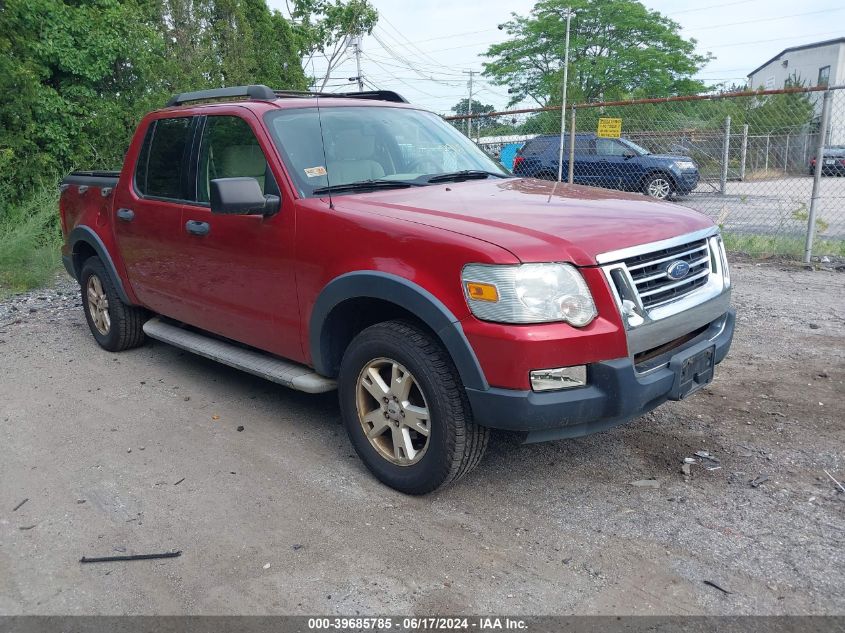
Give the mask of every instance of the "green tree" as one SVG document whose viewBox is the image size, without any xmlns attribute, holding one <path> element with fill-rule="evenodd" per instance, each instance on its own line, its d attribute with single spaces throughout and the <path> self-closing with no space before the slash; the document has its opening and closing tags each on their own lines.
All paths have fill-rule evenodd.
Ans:
<svg viewBox="0 0 845 633">
<path fill-rule="evenodd" d="M 287 20 L 278 11 L 271 11 L 264 0 L 145 0 L 166 50 L 162 64 L 162 83 L 172 92 L 223 86 L 262 83 L 278 89 L 303 90 L 308 86 L 300 63 L 298 39 Z"/>
<path fill-rule="evenodd" d="M 542 106 L 560 102 L 566 24 L 565 9 L 570 6 L 574 11 L 570 39 L 570 67 L 568 91 L 574 101 L 666 96 L 678 94 L 692 94 L 704 90 L 704 85 L 692 78 L 711 57 L 696 53 L 696 41 L 683 39 L 677 23 L 635 0 L 540 0 L 527 17 L 513 14 L 511 20 L 500 26 L 511 36 L 507 41 L 491 46 L 485 55 L 492 60 L 484 64 L 484 74 L 497 84 L 511 88 L 512 104 L 529 97 Z"/>
<path fill-rule="evenodd" d="M 479 101 L 472 99 L 472 106 L 471 110 L 472 114 L 481 114 L 493 112 L 495 111 L 494 106 L 487 104 L 483 104 Z M 469 98 L 463 98 L 456 105 L 451 108 L 451 111 L 460 116 L 469 114 Z"/>
<path fill-rule="evenodd" d="M 120 165 L 132 133 L 143 114 L 163 105 L 170 93 L 227 85 L 262 83 L 283 89 L 306 89 L 307 82 L 300 63 L 298 39 L 283 15 L 269 9 L 263 0 L 6 0 L 0 7 L 0 208 L 29 196 L 40 183 L 51 187 L 62 174 L 73 168 L 114 168 Z"/>
<path fill-rule="evenodd" d="M 127 135 L 125 130 L 137 122 L 138 106 L 143 107 L 150 92 L 147 81 L 161 51 L 155 32 L 146 25 L 138 6 L 134 1 L 98 0 L 82 3 L 63 2 L 59 0 L 8 0 L 0 12 L 0 153 L 0 203 L 22 199 L 39 183 L 47 184 L 59 173 L 74 166 L 104 167 L 119 164 Z"/>
<path fill-rule="evenodd" d="M 762 95 L 749 100 L 744 112 L 743 123 L 748 123 L 751 133 L 759 133 L 772 134 L 794 132 L 802 128 L 806 131 L 817 131 L 820 121 L 816 116 L 814 100 L 822 98 L 819 93 L 786 93 L 788 94 Z M 797 74 L 793 74 L 785 81 L 784 88 L 805 87 L 806 83 Z"/>
<path fill-rule="evenodd" d="M 366 0 L 293 0 L 288 5 L 288 14 L 298 45 L 300 54 L 303 59 L 303 67 L 307 69 L 311 65 L 315 56 L 323 57 L 328 65 L 322 78 L 312 77 L 312 84 L 316 85 L 318 90 L 323 90 L 333 71 L 343 60 L 346 51 L 352 44 L 355 37 L 371 33 L 378 20 L 378 11 Z"/>
<path fill-rule="evenodd" d="M 473 117 L 472 122 L 473 128 L 482 131 L 486 134 L 491 130 L 499 125 L 495 117 Z M 472 115 L 476 115 L 494 112 L 496 108 L 489 104 L 484 104 L 474 99 L 473 98 L 471 111 Z M 459 116 L 470 114 L 469 103 L 469 98 L 463 98 L 451 108 L 452 112 Z M 465 120 L 457 122 L 459 127 L 465 127 Z"/>
</svg>

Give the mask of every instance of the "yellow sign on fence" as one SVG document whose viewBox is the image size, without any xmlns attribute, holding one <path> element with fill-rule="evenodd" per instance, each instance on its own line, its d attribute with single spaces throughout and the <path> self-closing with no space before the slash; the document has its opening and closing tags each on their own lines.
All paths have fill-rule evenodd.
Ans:
<svg viewBox="0 0 845 633">
<path fill-rule="evenodd" d="M 598 121 L 597 136 L 604 138 L 618 138 L 621 136 L 622 118 L 599 118 Z"/>
</svg>

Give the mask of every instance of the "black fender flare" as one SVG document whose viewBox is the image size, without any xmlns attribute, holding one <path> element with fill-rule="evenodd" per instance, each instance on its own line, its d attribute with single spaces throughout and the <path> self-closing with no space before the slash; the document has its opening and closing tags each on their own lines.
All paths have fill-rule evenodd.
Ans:
<svg viewBox="0 0 845 633">
<path fill-rule="evenodd" d="M 101 260 L 109 273 L 121 300 L 128 305 L 135 304 L 129 298 L 125 291 L 121 278 L 117 273 L 113 260 L 101 239 L 94 230 L 86 225 L 79 225 L 70 232 L 67 239 L 68 248 L 71 254 L 70 261 L 65 260 L 65 266 L 75 279 L 79 280 L 81 270 L 77 270 L 75 258 L 76 246 L 81 242 L 90 246 Z"/>
<path fill-rule="evenodd" d="M 484 373 L 459 321 L 439 299 L 422 287 L 402 277 L 384 272 L 363 270 L 347 273 L 335 278 L 324 287 L 316 301 L 309 320 L 309 346 L 314 366 L 318 373 L 329 376 L 334 373 L 330 365 L 330 346 L 323 333 L 325 322 L 334 308 L 349 299 L 371 298 L 390 302 L 408 310 L 425 323 L 438 337 L 450 355 L 466 388 L 481 390 L 489 389 Z"/>
</svg>

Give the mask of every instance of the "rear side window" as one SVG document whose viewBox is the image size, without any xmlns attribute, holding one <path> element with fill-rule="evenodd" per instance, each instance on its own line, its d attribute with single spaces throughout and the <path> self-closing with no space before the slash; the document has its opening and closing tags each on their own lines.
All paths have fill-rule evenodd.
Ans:
<svg viewBox="0 0 845 633">
<path fill-rule="evenodd" d="M 190 147 L 191 117 L 180 117 L 156 120 L 149 128 L 140 154 L 135 177 L 136 187 L 142 195 L 161 198 L 184 199 L 183 173 L 186 163 L 186 157 Z"/>
<path fill-rule="evenodd" d="M 544 137 L 533 139 L 527 142 L 522 152 L 522 156 L 534 156 L 546 153 L 556 156 L 559 151 L 560 147 L 559 137 Z M 575 143 L 575 152 L 580 155 L 589 154 L 593 154 L 594 152 L 590 137 L 582 136 L 576 136 Z M 570 143 L 570 136 L 566 134 L 564 140 L 564 152 L 568 154 Z"/>
<path fill-rule="evenodd" d="M 522 154 L 526 156 L 530 156 L 542 154 L 546 151 L 552 148 L 554 139 L 550 138 L 536 138 L 528 141 L 522 150 Z"/>
</svg>

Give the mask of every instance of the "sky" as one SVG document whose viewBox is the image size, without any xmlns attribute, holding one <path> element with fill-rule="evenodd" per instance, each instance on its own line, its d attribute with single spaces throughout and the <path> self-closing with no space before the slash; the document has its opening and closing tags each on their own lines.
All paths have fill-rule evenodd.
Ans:
<svg viewBox="0 0 845 633">
<path fill-rule="evenodd" d="M 380 19 L 372 35 L 364 36 L 362 43 L 362 73 L 369 87 L 395 90 L 411 102 L 439 113 L 447 113 L 459 100 L 468 96 L 467 71 L 474 70 L 474 98 L 499 110 L 506 107 L 508 100 L 506 87 L 495 86 L 481 76 L 483 54 L 491 44 L 507 39 L 507 34 L 496 27 L 515 13 L 527 15 L 535 3 L 529 0 L 477 0 L 473 2 L 458 2 L 454 0 L 369 0 L 379 11 Z M 813 0 L 797 3 L 792 0 L 644 0 L 645 5 L 670 17 L 681 25 L 683 37 L 697 39 L 699 52 L 711 52 L 715 58 L 696 76 L 709 84 L 744 82 L 748 73 L 788 47 L 845 36 L 845 5 L 839 0 Z M 357 85 L 347 80 L 357 74 L 354 58 L 349 48 L 349 58 L 332 72 L 327 91 L 355 90 Z M 315 59 L 314 74 L 324 75 L 325 63 Z M 284 10 L 284 0 L 268 0 L 272 8 Z"/>
</svg>

